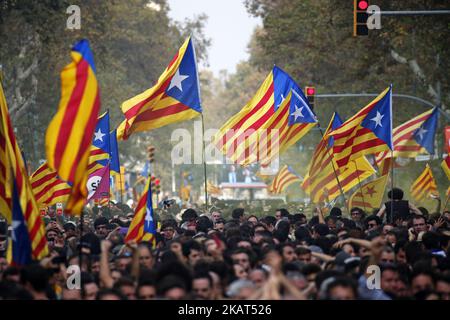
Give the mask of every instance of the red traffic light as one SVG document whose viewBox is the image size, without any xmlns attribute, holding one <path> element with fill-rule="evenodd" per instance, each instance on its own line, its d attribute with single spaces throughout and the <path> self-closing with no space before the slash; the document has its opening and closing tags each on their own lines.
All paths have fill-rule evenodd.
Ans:
<svg viewBox="0 0 450 320">
<path fill-rule="evenodd" d="M 158 186 L 160 183 L 160 178 L 159 180 L 158 178 L 154 180 L 155 185 Z"/>
<path fill-rule="evenodd" d="M 307 87 L 306 90 L 306 94 L 309 95 L 314 95 L 315 93 L 315 88 L 313 87 Z"/>
<path fill-rule="evenodd" d="M 366 10 L 368 6 L 368 2 L 366 1 L 358 1 L 358 8 L 361 10 Z"/>
</svg>

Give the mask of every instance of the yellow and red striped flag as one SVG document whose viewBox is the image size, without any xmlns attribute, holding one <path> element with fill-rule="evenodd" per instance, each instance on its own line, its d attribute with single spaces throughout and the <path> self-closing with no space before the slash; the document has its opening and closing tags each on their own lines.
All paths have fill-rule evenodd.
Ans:
<svg viewBox="0 0 450 320">
<path fill-rule="evenodd" d="M 191 38 L 188 38 L 179 50 L 153 87 L 134 97 L 124 102 L 121 107 L 126 119 L 120 124 L 117 130 L 117 139 L 126 140 L 132 133 L 152 130 L 164 126 L 177 122 L 191 119 L 200 115 L 202 111 L 201 107 L 200 92 L 194 46 Z"/>
<path fill-rule="evenodd" d="M 435 109 L 433 108 L 413 118 L 397 127 L 393 130 L 394 158 L 400 157 L 407 158 L 415 157 L 420 154 L 427 153 L 426 149 L 414 139 L 414 134 L 432 114 Z M 392 161 L 390 151 L 382 151 L 384 152 L 377 153 L 375 158 L 379 171 L 380 175 L 386 175 L 389 171 Z"/>
<path fill-rule="evenodd" d="M 147 179 L 147 182 L 144 191 L 141 196 L 136 207 L 134 216 L 125 238 L 126 243 L 133 241 L 138 243 L 142 241 L 152 241 L 155 246 L 156 242 L 156 223 L 153 210 L 153 205 L 151 187 L 151 179 Z"/>
<path fill-rule="evenodd" d="M 71 192 L 71 188 L 69 184 L 62 180 L 57 176 L 57 172 L 53 170 L 48 166 L 47 162 L 45 162 L 30 176 L 31 184 L 36 201 L 41 208 L 47 207 L 53 205 L 57 203 L 66 203 L 67 200 Z"/>
<path fill-rule="evenodd" d="M 450 155 L 447 155 L 443 161 L 442 160 L 441 166 L 444 171 L 445 172 L 448 179 L 450 180 Z"/>
<path fill-rule="evenodd" d="M 353 161 L 349 162 L 346 166 L 339 168 L 333 158 L 332 149 L 334 141 L 333 138 L 328 136 L 328 133 L 342 124 L 342 121 L 337 113 L 334 113 L 326 130 L 322 139 L 316 148 L 309 165 L 307 173 L 301 185 L 302 189 L 311 197 L 311 201 L 317 204 L 325 201 L 330 202 L 337 198 L 340 194 L 340 187 L 344 193 L 350 190 L 360 182 L 364 181 L 375 173 L 374 169 L 370 164 L 365 157 L 361 157 Z"/>
<path fill-rule="evenodd" d="M 0 213 L 5 217 L 12 228 L 12 240 L 10 256 L 12 263 L 19 265 L 23 265 L 31 263 L 32 259 L 41 259 L 48 254 L 48 249 L 44 225 L 35 199 L 33 193 L 21 151 L 18 145 L 14 134 L 14 130 L 10 119 L 3 88 L 0 83 L 0 107 L 1 111 L 0 140 Z"/>
<path fill-rule="evenodd" d="M 214 138 L 215 145 L 225 156 L 235 163 L 245 166 L 259 161 L 263 167 L 268 166 L 272 160 L 300 139 L 316 125 L 317 120 L 300 88 L 290 76 L 275 65 L 253 98 L 236 114 L 229 119 L 221 128 Z"/>
<path fill-rule="evenodd" d="M 354 160 L 362 156 L 388 150 L 392 150 L 393 146 L 392 141 L 392 87 L 388 87 L 375 99 L 336 129 L 328 134 L 334 138 L 333 153 L 334 158 L 339 167 L 345 166 L 349 161 Z"/>
<path fill-rule="evenodd" d="M 221 194 L 222 191 L 221 188 L 215 185 L 208 181 L 207 184 L 207 189 L 208 193 L 215 194 L 217 194 L 215 195 Z"/>
<path fill-rule="evenodd" d="M 388 175 L 385 175 L 366 183 L 359 188 L 353 193 L 349 199 L 348 204 L 349 210 L 354 207 L 363 208 L 365 211 L 380 208 L 383 198 L 385 190 L 388 180 Z"/>
<path fill-rule="evenodd" d="M 439 195 L 438 189 L 430 167 L 427 163 L 425 170 L 421 174 L 414 182 L 411 187 L 410 191 L 413 198 L 418 202 L 424 201 L 428 199 L 430 195 Z"/>
<path fill-rule="evenodd" d="M 100 92 L 95 73 L 94 59 L 87 40 L 82 40 L 73 47 L 71 52 L 72 62 L 64 68 L 61 74 L 61 81 L 62 87 L 61 98 L 58 109 L 49 126 L 46 133 L 46 150 L 48 165 L 57 172 L 59 177 L 73 186 L 72 191 L 66 205 L 66 213 L 80 214 L 85 203 L 88 193 L 86 185 L 88 176 L 87 170 L 91 144 L 100 108 Z"/>
<path fill-rule="evenodd" d="M 291 167 L 284 165 L 279 171 L 273 180 L 270 186 L 269 187 L 269 192 L 275 194 L 279 194 L 284 191 L 287 187 L 294 183 L 298 182 L 300 184 L 301 180 L 297 174 L 293 171 Z"/>
</svg>

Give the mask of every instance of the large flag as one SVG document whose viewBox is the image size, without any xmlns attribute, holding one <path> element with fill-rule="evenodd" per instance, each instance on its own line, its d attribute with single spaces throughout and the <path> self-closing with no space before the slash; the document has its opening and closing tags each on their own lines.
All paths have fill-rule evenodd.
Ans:
<svg viewBox="0 0 450 320">
<path fill-rule="evenodd" d="M 447 155 L 443 161 L 442 160 L 441 166 L 449 180 L 450 180 L 450 155 Z"/>
<path fill-rule="evenodd" d="M 370 211 L 374 209 L 380 208 L 383 198 L 385 190 L 388 180 L 388 174 L 366 183 L 359 188 L 353 193 L 349 199 L 348 204 L 349 210 L 354 207 L 358 207 L 362 208 L 366 211 Z"/>
<path fill-rule="evenodd" d="M 273 180 L 270 186 L 269 187 L 269 192 L 275 194 L 279 194 L 283 192 L 286 188 L 292 184 L 297 182 L 299 183 L 302 181 L 300 177 L 294 172 L 290 166 L 284 165 L 279 171 Z"/>
<path fill-rule="evenodd" d="M 31 184 L 36 201 L 41 208 L 46 207 L 53 205 L 57 203 L 66 203 L 67 200 L 71 192 L 71 186 L 66 182 L 59 178 L 56 171 L 52 170 L 48 165 L 46 161 L 30 176 Z"/>
<path fill-rule="evenodd" d="M 430 195 L 439 195 L 438 191 L 437 186 L 430 167 L 427 163 L 425 170 L 421 174 L 414 182 L 411 187 L 410 192 L 414 199 L 418 202 L 424 201 L 428 199 Z"/>
<path fill-rule="evenodd" d="M 41 259 L 48 254 L 48 248 L 46 239 L 44 226 L 31 186 L 23 158 L 15 137 L 2 87 L 0 83 L 0 107 L 1 111 L 0 138 L 0 213 L 5 217 L 12 228 L 11 237 L 12 235 L 12 256 L 12 263 L 16 265 L 24 265 L 30 263 L 32 259 Z"/>
<path fill-rule="evenodd" d="M 315 203 L 328 202 L 335 200 L 340 194 L 342 187 L 342 192 L 347 192 L 361 182 L 364 181 L 375 173 L 374 169 L 370 164 L 365 157 L 361 157 L 351 162 L 346 166 L 339 168 L 333 158 L 332 149 L 334 142 L 334 138 L 328 135 L 329 132 L 339 127 L 342 123 L 342 121 L 337 113 L 334 113 L 326 130 L 322 139 L 316 148 L 309 165 L 307 173 L 301 185 L 302 189 L 311 197 L 311 201 Z"/>
<path fill-rule="evenodd" d="M 126 119 L 120 124 L 117 130 L 117 135 L 118 139 L 126 140 L 132 133 L 151 130 L 157 128 L 173 123 L 190 119 L 200 115 L 202 111 L 199 86 L 199 81 L 194 47 L 191 38 L 188 38 L 153 87 L 134 97 L 124 102 L 121 107 Z"/>
<path fill-rule="evenodd" d="M 328 134 L 334 138 L 333 155 L 339 167 L 347 165 L 350 161 L 365 155 L 393 149 L 392 136 L 392 85 L 386 89 L 375 99 L 336 129 Z"/>
<path fill-rule="evenodd" d="M 72 191 L 67 202 L 66 211 L 75 214 L 80 214 L 87 197 L 87 190 L 86 185 L 88 174 L 87 169 L 91 145 L 97 118 L 100 108 L 100 93 L 95 73 L 94 59 L 87 40 L 82 40 L 73 47 L 71 52 L 72 62 L 64 68 L 61 74 L 61 82 L 62 86 L 61 97 L 57 113 L 52 120 L 46 132 L 46 152 L 49 167 L 56 170 L 60 178 L 73 185 Z"/>
<path fill-rule="evenodd" d="M 214 142 L 218 149 L 232 161 L 242 165 L 246 165 L 260 161 L 262 166 L 267 166 L 273 159 L 300 139 L 316 124 L 317 120 L 309 105 L 305 96 L 300 88 L 290 76 L 275 65 L 253 98 L 236 114 L 228 120 L 214 137 Z"/>
<path fill-rule="evenodd" d="M 438 113 L 438 108 L 433 108 L 413 118 L 397 127 L 393 130 L 394 158 L 400 157 L 405 158 L 413 158 L 420 154 L 427 153 L 434 154 L 434 137 L 436 132 Z M 380 174 L 384 175 L 388 173 L 392 162 L 390 151 L 385 151 L 376 154 L 376 161 Z"/>
<path fill-rule="evenodd" d="M 147 183 L 139 201 L 136 207 L 134 216 L 125 238 L 125 242 L 127 243 L 131 241 L 139 242 L 144 241 L 152 241 L 154 245 L 156 242 L 156 225 L 154 217 L 152 197 L 151 184 L 151 179 L 147 179 Z"/>
</svg>

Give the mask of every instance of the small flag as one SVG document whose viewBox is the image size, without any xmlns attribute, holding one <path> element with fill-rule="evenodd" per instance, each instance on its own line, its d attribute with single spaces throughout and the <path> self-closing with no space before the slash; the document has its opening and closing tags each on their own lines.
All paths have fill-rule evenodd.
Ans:
<svg viewBox="0 0 450 320">
<path fill-rule="evenodd" d="M 441 166 L 442 168 L 446 174 L 447 177 L 450 181 L 450 155 L 447 155 L 443 161 L 441 162 Z"/>
<path fill-rule="evenodd" d="M 286 188 L 292 184 L 298 182 L 299 184 L 302 180 L 292 169 L 290 166 L 284 165 L 277 174 L 269 187 L 269 192 L 275 194 L 279 194 L 283 192 Z"/>
<path fill-rule="evenodd" d="M 410 191 L 413 198 L 418 202 L 420 202 L 428 199 L 430 195 L 439 195 L 438 191 L 437 186 L 432 173 L 430 166 L 427 164 L 425 169 L 422 173 L 414 182 L 411 187 Z"/>
<path fill-rule="evenodd" d="M 365 211 L 380 208 L 383 198 L 385 190 L 388 180 L 388 175 L 386 175 L 366 183 L 359 188 L 353 193 L 349 199 L 348 204 L 349 210 L 354 207 L 359 207 L 364 209 Z"/>
<path fill-rule="evenodd" d="M 152 241 L 155 246 L 156 242 L 156 225 L 153 208 L 151 185 L 151 179 L 147 179 L 146 186 L 136 207 L 134 216 L 125 239 L 126 244 L 131 241 L 139 242 L 144 241 Z"/>
</svg>

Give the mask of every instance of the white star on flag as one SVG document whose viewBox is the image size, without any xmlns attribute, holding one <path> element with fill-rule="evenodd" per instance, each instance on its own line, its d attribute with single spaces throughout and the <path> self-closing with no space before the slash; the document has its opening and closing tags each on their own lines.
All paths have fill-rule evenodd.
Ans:
<svg viewBox="0 0 450 320">
<path fill-rule="evenodd" d="M 168 91 L 172 89 L 173 87 L 177 87 L 180 91 L 183 91 L 182 86 L 182 81 L 190 77 L 187 75 L 180 75 L 179 70 L 179 68 L 174 75 L 169 86 Z"/>
<path fill-rule="evenodd" d="M 423 139 L 423 135 L 429 130 L 422 129 L 424 128 L 419 128 L 419 130 L 417 134 L 420 138 L 421 139 Z"/>
<path fill-rule="evenodd" d="M 302 111 L 304 108 L 303 106 L 299 108 L 297 105 L 293 105 L 295 106 L 295 110 L 291 115 L 291 116 L 295 116 L 294 121 L 297 121 L 298 116 L 299 117 L 303 118 L 304 116 L 302 112 Z"/>
<path fill-rule="evenodd" d="M 153 220 L 150 209 L 148 208 L 146 208 L 146 213 L 145 220 L 148 226 L 149 229 L 150 225 L 150 224 Z"/>
<path fill-rule="evenodd" d="M 20 226 L 21 222 L 22 221 L 17 220 L 13 220 L 12 225 L 12 239 L 13 241 L 17 241 L 16 234 L 16 229 Z"/>
<path fill-rule="evenodd" d="M 369 120 L 376 122 L 375 123 L 375 127 L 376 129 L 378 125 L 379 126 L 382 127 L 381 120 L 383 119 L 384 115 L 380 114 L 377 110 L 377 113 L 375 117 Z"/>
<path fill-rule="evenodd" d="M 284 95 L 282 93 L 281 96 L 281 100 L 279 104 L 278 103 L 278 107 L 282 105 L 285 99 Z"/>
<path fill-rule="evenodd" d="M 101 140 L 99 141 L 103 142 L 103 137 L 107 134 L 103 134 L 100 128 L 99 128 L 97 132 L 94 133 L 95 135 L 94 141 Z"/>
</svg>

